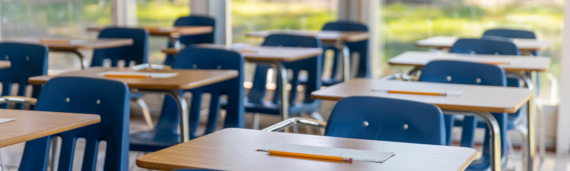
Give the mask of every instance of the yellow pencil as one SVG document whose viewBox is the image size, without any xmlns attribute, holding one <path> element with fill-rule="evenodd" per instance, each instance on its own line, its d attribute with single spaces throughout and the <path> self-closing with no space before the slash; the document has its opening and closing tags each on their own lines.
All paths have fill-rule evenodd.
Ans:
<svg viewBox="0 0 570 171">
<path fill-rule="evenodd" d="M 151 78 L 151 76 L 149 75 L 132 75 L 116 74 L 105 74 L 104 77 L 108 77 L 123 78 Z"/>
<path fill-rule="evenodd" d="M 313 158 L 318 159 L 331 160 L 344 161 L 351 162 L 354 160 L 351 158 L 347 158 L 335 156 L 316 155 L 312 154 L 307 154 L 290 152 L 278 151 L 273 150 L 269 150 L 268 152 L 269 154 L 282 155 L 292 156 L 301 157 Z"/>
<path fill-rule="evenodd" d="M 417 92 L 407 91 L 391 90 L 386 91 L 389 93 L 404 94 L 409 94 L 424 95 L 441 96 L 445 96 L 448 94 L 444 93 L 430 92 Z"/>
<path fill-rule="evenodd" d="M 482 62 L 483 64 L 498 65 L 505 65 L 508 63 L 506 62 Z"/>
</svg>

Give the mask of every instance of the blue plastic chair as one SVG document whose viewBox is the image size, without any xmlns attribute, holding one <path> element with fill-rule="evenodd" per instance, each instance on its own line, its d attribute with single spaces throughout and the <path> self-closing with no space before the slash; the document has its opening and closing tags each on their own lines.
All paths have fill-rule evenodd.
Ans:
<svg viewBox="0 0 570 171">
<path fill-rule="evenodd" d="M 368 51 L 369 49 L 369 39 L 363 41 L 357 42 L 345 42 L 345 45 L 349 48 L 351 59 L 350 61 L 352 62 L 352 58 L 354 53 L 359 53 L 359 58 L 358 69 L 355 77 L 370 78 L 371 73 L 369 57 Z M 323 44 L 323 49 L 326 53 L 327 50 L 333 50 L 334 54 L 331 76 L 323 79 L 323 86 L 328 86 L 343 82 L 343 79 L 336 79 L 336 72 L 342 68 L 338 61 L 343 58 L 341 58 L 342 53 L 340 51 L 335 45 L 330 43 L 325 43 L 327 44 Z M 325 31 L 369 31 L 368 27 L 364 24 L 350 21 L 338 21 L 336 22 L 332 22 L 325 24 L 322 30 Z"/>
<path fill-rule="evenodd" d="M 412 101 L 375 97 L 363 97 L 355 96 L 341 99 L 334 107 L 327 123 L 325 136 L 348 138 L 402 142 L 441 145 L 445 145 L 445 138 L 446 136 L 442 111 L 435 105 Z"/>
<path fill-rule="evenodd" d="M 503 69 L 497 66 L 479 63 L 456 61 L 433 61 L 424 66 L 419 81 L 428 82 L 463 84 L 483 85 L 494 86 L 506 86 L 506 75 Z M 473 143 L 473 133 L 475 129 L 475 118 L 472 116 L 464 116 L 462 139 L 461 145 L 464 146 L 472 147 Z M 469 166 L 468 170 L 484 170 L 490 167 L 489 129 L 485 126 L 486 131 L 485 138 L 483 155 L 482 159 Z M 505 156 L 507 114 L 503 113 L 492 113 L 498 122 L 501 129 L 501 141 L 502 157 Z M 453 118 L 452 115 L 445 115 L 446 127 L 446 134 L 451 135 L 451 126 L 453 122 Z M 449 135 L 446 142 L 449 146 L 451 139 Z M 466 136 L 470 134 L 472 136 Z"/>
<path fill-rule="evenodd" d="M 495 37 L 514 38 L 532 39 L 536 39 L 536 36 L 534 32 L 525 30 L 505 29 L 501 29 L 492 29 L 488 30 L 483 33 L 483 38 L 491 36 L 491 37 Z M 532 53 L 534 56 L 538 56 L 538 52 L 537 51 L 533 51 Z"/>
<path fill-rule="evenodd" d="M 458 53 L 469 54 L 471 53 L 492 55 L 498 53 L 501 55 L 520 55 L 520 52 L 518 48 L 515 44 L 509 41 L 506 41 L 494 39 L 459 39 L 453 46 L 450 51 L 452 53 Z M 520 110 L 512 114 L 507 115 L 508 119 L 507 124 L 507 129 L 509 130 L 514 129 L 517 123 L 516 122 L 520 116 L 521 112 Z M 521 87 L 520 80 L 512 78 L 507 78 L 507 86 L 512 87 Z M 477 127 L 482 128 L 486 127 L 484 121 L 479 119 L 477 122 Z M 468 142 L 464 141 L 464 145 L 472 147 L 473 142 L 472 140 Z M 464 136 L 471 137 L 473 136 L 474 132 L 472 133 L 464 134 Z M 455 125 L 458 126 L 462 125 L 461 121 L 455 123 Z"/>
<path fill-rule="evenodd" d="M 239 72 L 239 76 L 229 80 L 214 84 L 188 90 L 181 90 L 192 94 L 190 109 L 190 139 L 198 138 L 196 131 L 199 125 L 202 96 L 205 93 L 211 93 L 211 98 L 208 119 L 205 134 L 213 133 L 216 130 L 221 106 L 220 98 L 223 94 L 227 96 L 225 107 L 226 115 L 223 128 L 245 128 L 243 100 L 244 93 L 243 86 L 243 72 L 244 58 L 238 52 L 219 49 L 200 48 L 191 46 L 181 51 L 174 60 L 173 69 L 220 69 L 235 70 Z M 179 120 L 178 111 L 178 107 L 172 97 L 166 96 L 160 117 L 156 125 L 154 130 L 141 132 L 131 135 L 130 151 L 156 151 L 180 143 L 180 138 L 177 133 Z"/>
<path fill-rule="evenodd" d="M 0 60 L 9 60 L 11 64 L 11 68 L 0 69 L 0 81 L 2 84 L 2 96 L 9 96 L 11 93 L 12 83 L 18 83 L 18 96 L 25 96 L 29 78 L 34 76 L 47 75 L 48 61 L 48 57 L 49 51 L 47 47 L 43 45 L 4 42 L 0 44 Z M 37 98 L 41 89 L 41 85 L 33 85 L 32 97 Z M 15 109 L 23 109 L 23 104 L 16 104 Z M 8 108 L 8 104 L 1 104 L 0 108 Z"/>
<path fill-rule="evenodd" d="M 40 93 L 36 107 L 37 111 L 65 112 L 76 113 L 98 114 L 102 118 L 100 123 L 26 142 L 25 148 L 19 170 L 22 171 L 45 171 L 47 170 L 51 140 L 53 136 L 60 136 L 62 140 L 58 171 L 72 171 L 73 160 L 76 142 L 78 138 L 85 138 L 86 142 L 81 171 L 94 171 L 96 166 L 99 143 L 106 140 L 106 149 L 104 165 L 104 170 L 109 170 L 124 171 L 128 170 L 128 144 L 129 120 L 129 90 L 125 83 L 105 79 L 74 77 L 56 77 L 47 82 Z"/>
<path fill-rule="evenodd" d="M 513 38 L 533 39 L 537 39 L 537 38 L 534 32 L 525 30 L 505 29 L 500 28 L 502 29 L 491 29 L 484 32 L 483 37 L 484 38 L 494 37 Z M 539 56 L 539 52 L 537 51 L 533 51 L 531 52 L 533 56 Z M 540 84 L 536 84 L 536 92 L 539 93 L 540 88 Z M 539 78 L 540 74 L 538 72 L 536 76 L 538 81 L 539 80 L 541 79 Z"/>
<path fill-rule="evenodd" d="M 187 47 L 194 44 L 214 43 L 215 23 L 215 19 L 207 16 L 191 15 L 185 17 L 181 17 L 176 20 L 174 24 L 175 27 L 188 26 L 209 26 L 213 27 L 212 33 L 206 34 L 197 35 L 183 36 L 179 38 L 180 43 L 185 45 Z M 174 57 L 173 55 L 167 55 L 164 64 L 167 65 L 171 65 Z M 169 40 L 168 48 L 174 48 L 174 43 Z"/>
<path fill-rule="evenodd" d="M 106 58 L 111 60 L 111 66 L 116 67 L 118 63 L 118 61 L 123 60 L 125 61 L 125 66 L 130 66 L 130 61 L 135 61 L 136 64 L 140 64 L 147 63 L 148 49 L 148 41 L 149 35 L 147 31 L 143 29 L 123 28 L 104 28 L 99 34 L 98 38 L 118 38 L 131 39 L 133 40 L 133 44 L 129 46 L 125 46 L 113 48 L 100 49 L 94 50 L 91 66 L 103 66 L 103 62 Z"/>
<path fill-rule="evenodd" d="M 290 101 L 289 115 L 297 115 L 305 113 L 310 113 L 318 111 L 320 106 L 320 101 L 311 99 L 310 93 L 321 88 L 322 59 L 320 55 L 319 56 L 302 60 L 291 62 L 283 62 L 284 67 L 292 71 L 292 78 L 289 82 L 291 86 L 289 97 Z M 257 64 L 256 69 L 254 74 L 253 85 L 249 92 L 246 103 L 245 101 L 246 112 L 250 112 L 256 115 L 259 113 L 275 115 L 280 115 L 280 109 L 279 105 L 281 97 L 279 93 L 274 93 L 273 99 L 270 101 L 265 101 L 267 71 L 271 66 L 263 64 Z M 303 47 L 321 48 L 321 41 L 315 38 L 310 37 L 291 35 L 275 34 L 266 37 L 262 45 L 263 46 Z M 308 76 L 305 85 L 304 99 L 302 102 L 295 104 L 298 92 L 297 88 L 300 82 L 299 73 L 304 70 L 307 71 Z M 280 92 L 281 86 L 280 80 L 277 79 L 277 86 L 275 92 Z"/>
<path fill-rule="evenodd" d="M 91 67 L 99 67 L 103 65 L 105 59 L 110 59 L 112 67 L 117 67 L 120 60 L 125 60 L 125 66 L 130 66 L 132 60 L 137 65 L 147 63 L 148 53 L 148 46 L 149 34 L 146 30 L 142 29 L 124 28 L 104 28 L 99 34 L 98 38 L 116 38 L 131 39 L 133 40 L 133 44 L 129 46 L 118 47 L 114 48 L 98 49 L 94 51 Z M 130 93 L 131 100 L 136 101 L 143 110 L 143 114 L 149 111 L 145 102 L 141 98 L 145 95 L 141 93 Z"/>
</svg>

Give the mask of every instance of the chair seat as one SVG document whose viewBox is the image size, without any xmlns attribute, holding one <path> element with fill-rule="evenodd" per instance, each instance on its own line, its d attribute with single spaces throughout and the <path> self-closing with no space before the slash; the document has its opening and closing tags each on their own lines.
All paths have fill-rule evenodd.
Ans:
<svg viewBox="0 0 570 171">
<path fill-rule="evenodd" d="M 263 104 L 253 103 L 247 102 L 247 99 L 244 104 L 246 112 L 257 113 L 269 114 L 274 115 L 280 115 L 280 108 L 279 104 L 272 103 L 271 101 L 264 101 Z M 293 105 L 291 105 L 289 111 L 289 115 L 297 115 L 303 113 L 309 113 L 314 112 L 319 110 L 320 106 L 320 101 L 316 101 L 312 103 L 300 103 Z"/>
<path fill-rule="evenodd" d="M 159 131 L 154 130 L 148 131 L 138 132 L 130 135 L 130 151 L 147 151 L 152 152 L 167 148 L 180 143 L 180 135 L 176 133 L 167 133 L 170 131 Z"/>
</svg>

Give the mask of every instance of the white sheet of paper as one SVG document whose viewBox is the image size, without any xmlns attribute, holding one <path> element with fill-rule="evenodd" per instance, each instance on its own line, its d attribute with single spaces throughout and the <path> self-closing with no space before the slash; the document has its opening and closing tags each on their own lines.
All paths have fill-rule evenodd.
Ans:
<svg viewBox="0 0 570 171">
<path fill-rule="evenodd" d="M 327 147 L 311 146 L 305 145 L 291 144 L 279 142 L 274 142 L 258 150 L 265 151 L 272 150 L 298 153 L 319 155 L 334 156 L 349 158 L 352 158 L 353 160 L 375 162 L 382 163 L 390 158 L 395 155 L 393 152 L 381 152 L 361 150 L 348 149 Z"/>
<path fill-rule="evenodd" d="M 3 123 L 16 120 L 15 118 L 0 118 L 0 123 Z"/>
<path fill-rule="evenodd" d="M 106 74 L 123 75 L 142 75 L 149 76 L 152 78 L 169 78 L 178 75 L 178 73 L 163 73 L 145 72 L 122 72 L 112 71 L 109 71 L 105 72 L 96 74 L 100 76 L 105 76 Z"/>
<path fill-rule="evenodd" d="M 457 90 L 453 90 L 435 89 L 415 88 L 373 88 L 372 91 L 385 91 L 387 92 L 388 90 L 397 91 L 402 91 L 417 92 L 436 93 L 444 93 L 448 95 L 455 96 L 460 96 L 465 91 Z"/>
</svg>

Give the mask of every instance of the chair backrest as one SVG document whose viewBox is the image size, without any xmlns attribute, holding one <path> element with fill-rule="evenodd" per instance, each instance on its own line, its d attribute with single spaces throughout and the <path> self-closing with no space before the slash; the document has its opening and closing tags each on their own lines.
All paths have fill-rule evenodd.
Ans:
<svg viewBox="0 0 570 171">
<path fill-rule="evenodd" d="M 91 66 L 102 66 L 105 59 L 111 59 L 111 66 L 116 67 L 119 60 L 124 60 L 126 66 L 129 66 L 131 61 L 135 61 L 136 64 L 140 64 L 147 63 L 148 49 L 148 43 L 149 35 L 147 31 L 143 29 L 127 28 L 104 28 L 99 34 L 98 38 L 118 38 L 131 39 L 133 40 L 133 44 L 129 46 L 101 49 L 94 50 Z"/>
<path fill-rule="evenodd" d="M 519 48 L 511 41 L 495 39 L 458 39 L 450 49 L 450 53 L 471 54 L 475 54 L 496 55 L 520 55 Z"/>
<path fill-rule="evenodd" d="M 176 20 L 174 24 L 174 26 L 178 27 L 185 26 L 210 26 L 214 28 L 212 33 L 207 34 L 197 35 L 183 36 L 179 39 L 182 44 L 188 45 L 204 43 L 214 43 L 215 20 L 216 19 L 206 16 L 190 15 L 192 16 L 181 17 Z"/>
<path fill-rule="evenodd" d="M 497 29 L 491 29 L 484 32 L 483 36 L 493 36 L 509 38 L 515 38 L 532 39 L 536 39 L 536 37 L 535 33 L 531 31 L 524 30 L 508 29 L 501 28 Z"/>
<path fill-rule="evenodd" d="M 224 123 L 224 128 L 245 128 L 245 109 L 243 105 L 244 87 L 243 89 L 244 71 L 243 67 L 245 59 L 242 55 L 234 51 L 219 49 L 202 48 L 191 46 L 181 51 L 176 56 L 173 67 L 175 69 L 203 69 L 214 70 L 218 69 L 227 70 L 235 70 L 239 73 L 238 77 L 218 83 L 184 91 L 192 92 L 192 97 L 190 109 L 190 138 L 196 138 L 195 132 L 199 126 L 202 96 L 205 92 L 210 94 L 210 101 L 208 119 L 206 127 L 206 134 L 216 131 L 221 105 L 220 99 L 223 94 L 227 96 L 226 100 L 227 102 L 225 107 L 226 113 Z M 178 122 L 178 107 L 170 97 L 165 99 L 164 104 L 160 118 L 155 130 L 176 131 L 178 128 L 177 124 L 170 124 Z"/>
<path fill-rule="evenodd" d="M 338 21 L 336 22 L 331 22 L 327 23 L 323 26 L 322 30 L 335 31 L 369 31 L 368 27 L 364 24 L 356 22 L 350 21 Z"/>
<path fill-rule="evenodd" d="M 497 66 L 479 63 L 459 61 L 448 61 L 440 60 L 438 61 L 433 61 L 424 66 L 422 70 L 421 75 L 418 81 L 429 82 L 445 83 L 466 84 L 483 85 L 500 86 L 506 86 L 506 80 L 505 71 L 501 68 Z"/>
<path fill-rule="evenodd" d="M 46 83 L 38 99 L 36 110 L 43 111 L 97 114 L 101 116 L 101 122 L 96 124 L 61 133 L 53 136 L 60 136 L 62 140 L 58 171 L 72 171 L 73 160 L 76 142 L 78 138 L 85 138 L 86 143 L 82 165 L 82 171 L 94 171 L 96 166 L 99 143 L 106 140 L 106 148 L 104 166 L 104 170 L 128 170 L 129 107 L 129 90 L 125 83 L 106 79 L 75 77 L 56 77 Z M 20 165 L 20 171 L 24 170 L 45 171 L 47 168 L 48 157 L 52 136 L 42 138 L 26 142 L 22 161 Z"/>
<path fill-rule="evenodd" d="M 370 78 L 371 74 L 369 54 L 369 39 L 361 41 L 357 42 L 345 42 L 345 44 L 349 49 L 351 56 L 356 52 L 359 54 L 358 69 L 355 77 Z M 323 26 L 322 30 L 327 31 L 369 31 L 369 28 L 365 24 L 356 22 L 348 21 L 338 21 L 336 22 L 331 22 L 327 23 Z M 333 78 L 337 75 L 334 69 L 331 75 L 331 78 Z M 334 52 L 339 54 L 341 53 L 337 50 Z M 325 51 L 331 48 L 327 48 L 324 46 L 326 48 Z M 339 64 L 334 66 L 340 66 Z"/>
<path fill-rule="evenodd" d="M 215 29 L 215 19 L 207 16 L 193 15 L 189 15 L 191 16 L 181 17 L 176 20 L 174 24 L 175 27 L 190 26 L 209 26 L 213 27 L 212 33 L 207 34 L 195 35 L 183 36 L 179 38 L 180 43 L 189 46 L 194 44 L 209 43 L 214 43 Z M 165 65 L 172 65 L 174 55 L 167 55 L 167 56 L 164 62 Z M 167 46 L 170 48 L 174 47 L 173 42 L 169 41 Z"/>
<path fill-rule="evenodd" d="M 298 89 L 297 88 L 299 84 L 299 73 L 304 70 L 307 71 L 308 76 L 305 85 L 306 86 L 304 103 L 311 103 L 316 101 L 308 97 L 310 97 L 311 92 L 318 90 L 321 86 L 322 58 L 320 54 L 319 56 L 302 60 L 291 62 L 283 62 L 284 67 L 292 71 L 292 75 L 290 83 L 291 87 L 290 94 L 290 101 L 291 105 L 295 101 Z M 281 34 L 274 34 L 266 37 L 262 45 L 263 46 L 272 46 L 295 47 L 306 47 L 321 48 L 321 41 L 315 38 L 302 36 Z M 261 104 L 266 92 L 267 71 L 272 66 L 261 64 L 257 64 L 256 69 L 254 74 L 253 85 L 248 95 L 248 101 L 251 103 L 256 103 Z M 280 99 L 280 93 L 275 93 L 273 100 L 274 103 L 278 103 Z M 275 92 L 279 92 L 281 87 L 280 84 L 280 79 L 277 79 L 277 86 Z"/>
<path fill-rule="evenodd" d="M 533 39 L 537 39 L 535 33 L 531 31 L 524 30 L 508 29 L 502 28 L 498 28 L 500 29 L 492 29 L 485 31 L 482 37 L 484 38 L 492 36 L 498 37 L 511 38 Z M 533 51 L 531 52 L 534 56 L 538 56 L 538 51 Z"/>
<path fill-rule="evenodd" d="M 2 96 L 6 96 L 11 95 L 12 83 L 18 83 L 18 96 L 25 96 L 29 77 L 38 76 L 47 74 L 48 62 L 48 55 L 49 51 L 47 47 L 43 45 L 17 43 L 1 42 L 0 45 L 0 60 L 9 60 L 11 64 L 11 68 L 0 69 L 0 80 L 2 83 Z M 32 97 L 37 98 L 41 86 L 33 86 L 33 90 Z M 23 105 L 20 104 L 16 105 L 16 109 L 22 109 Z M 7 108 L 8 104 L 1 104 L 0 108 Z"/>
<path fill-rule="evenodd" d="M 479 63 L 459 61 L 448 61 L 442 60 L 440 61 L 433 61 L 424 66 L 419 81 L 427 82 L 446 83 L 465 84 L 499 86 L 506 87 L 506 75 L 504 70 L 496 65 L 492 65 Z M 505 155 L 506 118 L 507 120 L 506 113 L 493 113 L 493 115 L 498 122 L 501 128 L 502 150 L 503 151 L 502 155 Z M 487 157 L 490 156 L 490 150 L 488 142 L 488 129 L 486 132 L 486 139 L 484 145 L 484 149 L 483 156 Z M 471 117 L 470 115 L 465 117 Z"/>
<path fill-rule="evenodd" d="M 445 136 L 443 116 L 442 111 L 436 106 L 429 104 L 418 102 L 394 99 L 375 97 L 363 97 L 355 96 L 341 99 L 334 107 L 328 121 L 325 134 L 327 136 L 364 139 L 428 144 L 441 145 L 445 145 Z"/>
</svg>

